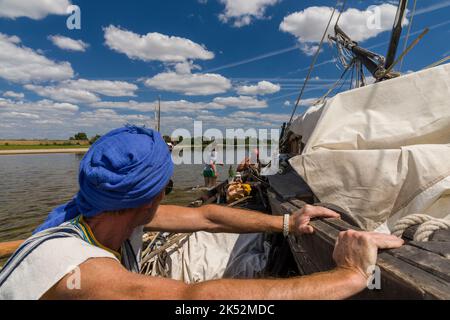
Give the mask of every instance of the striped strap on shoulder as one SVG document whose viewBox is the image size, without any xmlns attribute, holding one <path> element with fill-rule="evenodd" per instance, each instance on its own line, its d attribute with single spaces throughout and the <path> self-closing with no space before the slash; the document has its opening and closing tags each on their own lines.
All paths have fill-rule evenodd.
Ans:
<svg viewBox="0 0 450 320">
<path fill-rule="evenodd" d="M 79 229 L 74 226 L 70 224 L 64 224 L 64 225 L 46 230 L 35 235 L 26 240 L 16 251 L 5 264 L 0 273 L 0 286 L 4 285 L 3 284 L 17 267 L 22 263 L 24 259 L 43 243 L 49 240 L 54 239 L 61 238 L 74 237 L 81 238 L 82 236 Z"/>
</svg>

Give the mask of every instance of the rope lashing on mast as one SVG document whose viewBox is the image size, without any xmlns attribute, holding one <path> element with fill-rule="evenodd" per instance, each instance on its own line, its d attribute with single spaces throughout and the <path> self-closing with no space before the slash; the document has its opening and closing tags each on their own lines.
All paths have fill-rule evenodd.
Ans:
<svg viewBox="0 0 450 320">
<path fill-rule="evenodd" d="M 403 59 L 405 55 L 409 53 L 419 42 L 429 31 L 429 28 L 425 28 L 423 32 L 411 43 L 408 47 L 390 67 L 383 72 L 381 73 L 376 75 L 377 80 L 378 79 L 382 79 L 392 72 L 393 68 Z"/>
<path fill-rule="evenodd" d="M 288 124 L 289 125 L 291 124 L 304 93 L 306 87 L 309 81 L 316 62 L 322 48 L 325 39 L 334 16 L 336 11 L 339 6 L 340 2 L 339 0 L 336 1 L 336 6 L 334 7 L 331 15 L 320 42 L 318 46 L 308 71 L 307 77 L 306 77 L 298 97 Z M 337 20 L 338 23 L 343 10 L 342 10 L 341 10 Z M 346 0 L 344 0 L 342 7 L 342 9 L 345 7 Z"/>
<path fill-rule="evenodd" d="M 405 217 L 399 220 L 394 226 L 392 234 L 401 237 L 406 230 L 410 227 L 417 225 L 420 225 L 414 235 L 414 241 L 423 242 L 427 242 L 434 233 L 439 230 L 450 230 L 450 221 L 448 220 L 435 218 L 428 215 L 420 214 L 413 214 Z"/>
<path fill-rule="evenodd" d="M 404 43 L 403 51 L 406 51 L 413 23 L 416 11 L 417 0 L 414 0 L 413 9 L 410 20 L 406 37 Z M 403 66 L 404 56 L 401 60 L 399 70 L 400 73 L 401 71 Z"/>
</svg>

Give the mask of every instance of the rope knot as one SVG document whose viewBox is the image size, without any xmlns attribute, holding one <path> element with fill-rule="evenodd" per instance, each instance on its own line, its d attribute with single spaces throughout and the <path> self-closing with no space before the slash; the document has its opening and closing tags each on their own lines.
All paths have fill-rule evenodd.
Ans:
<svg viewBox="0 0 450 320">
<path fill-rule="evenodd" d="M 446 230 L 450 229 L 450 222 L 449 220 L 434 218 L 428 215 L 420 214 L 413 214 L 405 217 L 399 220 L 395 225 L 392 233 L 400 238 L 407 229 L 412 226 L 419 225 L 419 226 L 414 235 L 414 241 L 423 242 L 427 242 L 435 231 L 442 230 Z"/>
</svg>

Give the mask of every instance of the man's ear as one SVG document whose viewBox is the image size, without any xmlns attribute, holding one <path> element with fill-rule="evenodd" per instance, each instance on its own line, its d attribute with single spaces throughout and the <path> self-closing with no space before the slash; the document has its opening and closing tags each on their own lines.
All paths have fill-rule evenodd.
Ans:
<svg viewBox="0 0 450 320">
<path fill-rule="evenodd" d="M 157 196 L 155 200 L 159 201 L 158 202 L 162 201 L 165 197 L 165 190 L 163 190 L 163 192 L 162 190 L 158 196 Z"/>
<path fill-rule="evenodd" d="M 142 206 L 142 208 L 148 210 L 154 208 L 155 205 L 159 205 L 159 204 L 163 199 L 165 195 L 164 189 L 160 194 L 153 199 L 153 201 L 149 203 Z"/>
<path fill-rule="evenodd" d="M 149 203 L 144 205 L 143 206 L 142 208 L 146 210 L 151 209 L 153 206 L 154 201 L 153 201 Z"/>
</svg>

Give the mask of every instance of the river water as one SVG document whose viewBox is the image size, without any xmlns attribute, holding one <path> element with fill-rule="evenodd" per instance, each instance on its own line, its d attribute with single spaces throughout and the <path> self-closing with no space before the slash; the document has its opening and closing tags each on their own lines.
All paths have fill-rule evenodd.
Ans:
<svg viewBox="0 0 450 320">
<path fill-rule="evenodd" d="M 78 167 L 83 155 L 73 154 L 50 154 L 46 155 L 22 155 L 0 156 L 0 242 L 27 238 L 35 228 L 44 221 L 47 215 L 53 208 L 70 200 L 78 190 L 77 177 Z M 202 192 L 194 187 L 203 186 L 203 178 L 202 173 L 203 165 L 183 165 L 176 165 L 173 179 L 175 186 L 174 191 L 165 199 L 165 203 L 182 205 L 186 205 L 197 198 Z M 228 168 L 218 166 L 218 170 L 220 174 L 219 181 L 227 178 Z"/>
</svg>

